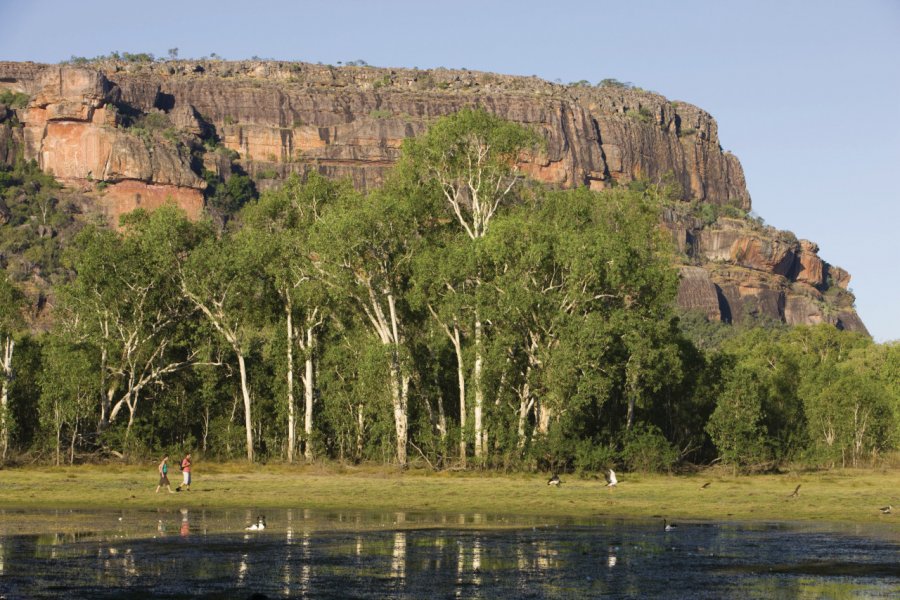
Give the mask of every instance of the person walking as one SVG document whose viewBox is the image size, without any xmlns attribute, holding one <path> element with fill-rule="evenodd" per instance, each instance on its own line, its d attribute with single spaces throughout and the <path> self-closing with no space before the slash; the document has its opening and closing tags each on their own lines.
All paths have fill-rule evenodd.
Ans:
<svg viewBox="0 0 900 600">
<path fill-rule="evenodd" d="M 175 489 L 180 492 L 183 487 L 186 491 L 190 491 L 191 477 L 191 454 L 187 453 L 181 463 L 181 467 L 183 476 L 183 483 Z"/>
<path fill-rule="evenodd" d="M 158 493 L 163 485 L 165 485 L 169 493 L 174 493 L 170 486 L 169 480 L 167 476 L 168 468 L 168 462 L 169 456 L 165 454 L 158 466 L 159 480 L 158 485 L 155 492 Z"/>
</svg>

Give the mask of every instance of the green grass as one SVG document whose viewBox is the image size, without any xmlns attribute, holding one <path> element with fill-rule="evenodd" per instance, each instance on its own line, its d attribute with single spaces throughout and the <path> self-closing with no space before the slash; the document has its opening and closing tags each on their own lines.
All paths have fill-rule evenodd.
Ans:
<svg viewBox="0 0 900 600">
<path fill-rule="evenodd" d="M 101 465 L 4 469 L 0 473 L 0 509 L 88 508 L 134 509 L 203 508 L 293 508 L 389 511 L 409 511 L 586 517 L 642 517 L 663 516 L 673 519 L 734 521 L 817 521 L 833 523 L 878 524 L 894 532 L 900 531 L 900 471 L 850 470 L 786 475 L 732 476 L 721 472 L 686 476 L 623 474 L 616 489 L 606 489 L 602 481 L 563 476 L 563 484 L 559 489 L 546 486 L 546 476 L 406 471 L 369 467 L 208 464 L 197 463 L 192 492 L 156 494 L 156 466 Z M 877 508 L 891 503 L 896 507 L 893 515 L 883 515 Z M 173 488 L 180 480 L 180 473 L 172 471 Z M 798 496 L 789 497 L 796 486 L 801 485 Z"/>
</svg>

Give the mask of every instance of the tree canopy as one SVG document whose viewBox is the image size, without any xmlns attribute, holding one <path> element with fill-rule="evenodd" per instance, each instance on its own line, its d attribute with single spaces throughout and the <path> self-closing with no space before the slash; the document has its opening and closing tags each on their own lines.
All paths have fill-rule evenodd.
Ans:
<svg viewBox="0 0 900 600">
<path fill-rule="evenodd" d="M 1 444 L 19 453 L 45 453 L 56 462 L 106 454 L 137 456 L 186 448 L 220 458 L 368 461 L 447 467 L 597 471 L 605 468 L 667 471 L 685 463 L 728 465 L 737 470 L 766 470 L 797 463 L 825 467 L 869 464 L 897 450 L 900 443 L 900 351 L 896 344 L 884 344 L 828 326 L 724 329 L 674 308 L 678 277 L 670 241 L 658 225 L 667 192 L 649 184 L 596 191 L 550 189 L 529 180 L 518 168 L 521 157 L 541 149 L 536 133 L 476 109 L 436 120 L 427 133 L 404 144 L 401 159 L 380 188 L 363 194 L 314 172 L 291 176 L 279 187 L 257 194 L 250 179 L 236 173 L 210 193 L 210 218 L 193 223 L 174 207 L 129 214 L 118 229 L 88 223 L 58 239 L 30 236 L 23 249 L 46 255 L 53 296 L 52 324 L 44 330 L 28 327 L 28 305 L 39 301 L 23 276 L 25 262 L 9 259 L 0 282 L 0 339 L 3 343 Z M 31 167 L 0 176 L 0 196 L 18 198 L 12 209 L 17 236 L 39 219 L 32 209 L 43 206 L 46 227 L 69 227 L 51 181 Z M 2 229 L 0 249 L 14 247 L 12 230 Z"/>
</svg>

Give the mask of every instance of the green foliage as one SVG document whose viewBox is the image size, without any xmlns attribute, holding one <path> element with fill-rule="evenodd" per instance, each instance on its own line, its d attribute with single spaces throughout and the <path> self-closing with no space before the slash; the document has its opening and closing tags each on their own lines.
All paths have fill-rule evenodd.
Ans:
<svg viewBox="0 0 900 600">
<path fill-rule="evenodd" d="M 771 467 L 771 455 L 766 442 L 767 434 L 763 421 L 764 413 L 764 404 L 768 399 L 767 389 L 752 370 L 740 368 L 730 375 L 727 383 L 707 426 L 707 430 L 716 446 L 723 463 L 741 468 L 764 469 Z"/>
<path fill-rule="evenodd" d="M 44 443 L 54 451 L 56 464 L 63 462 L 64 446 L 68 446 L 68 463 L 74 462 L 74 457 L 76 442 L 87 433 L 87 429 L 93 426 L 92 417 L 97 398 L 101 393 L 100 380 L 96 375 L 100 367 L 93 346 L 83 343 L 77 343 L 58 335 L 51 335 L 44 339 L 42 345 L 42 367 L 38 379 L 40 390 L 40 421 L 45 432 Z"/>
<path fill-rule="evenodd" d="M 216 458 L 282 458 L 289 447 L 288 417 L 293 407 L 299 447 L 327 460 L 403 462 L 402 447 L 410 441 L 409 462 L 444 467 L 473 463 L 480 468 L 570 470 L 591 474 L 614 465 L 630 470 L 670 471 L 682 461 L 725 463 L 739 470 L 872 464 L 900 447 L 900 350 L 827 326 L 789 329 L 746 314 L 738 327 L 710 323 L 704 314 L 677 314 L 673 308 L 678 282 L 671 240 L 658 227 L 662 207 L 685 195 L 673 177 L 600 191 L 546 189 L 518 171 L 519 160 L 542 147 L 538 134 L 479 110 L 465 110 L 435 122 L 425 135 L 405 142 L 402 158 L 381 187 L 363 194 L 311 170 L 259 195 L 237 163 L 222 177 L 206 170 L 208 221 L 193 224 L 172 207 L 126 215 L 117 229 L 83 224 L 69 196 L 32 163 L 0 168 L 0 198 L 8 223 L 0 227 L 0 255 L 8 275 L 0 281 L 0 331 L 17 340 L 10 415 L 14 444 L 67 462 L 85 452 L 128 451 L 136 460 L 150 453 L 194 448 Z M 26 336 L 26 308 L 53 292 L 51 331 L 39 337 Z M 689 208 L 708 225 L 738 209 L 697 203 Z M 170 130 L 164 113 L 150 113 L 133 124 L 148 135 Z M 303 434 L 304 383 L 310 382 L 313 433 Z M 476 458 L 476 398 L 481 415 L 481 447 Z M 237 157 L 210 139 L 206 151 Z M 288 372 L 293 373 L 293 399 L 288 399 Z"/>
<path fill-rule="evenodd" d="M 207 182 L 206 196 L 209 207 L 227 218 L 234 215 L 246 204 L 258 196 L 257 191 L 252 178 L 244 174 L 233 173 L 223 182 L 213 173 L 209 171 L 204 171 L 204 177 Z"/>
<path fill-rule="evenodd" d="M 645 106 L 640 105 L 636 108 L 630 108 L 626 110 L 625 115 L 641 123 L 650 123 L 655 120 L 655 116 L 652 110 Z"/>
<path fill-rule="evenodd" d="M 78 222 L 74 219 L 79 211 L 69 194 L 62 192 L 53 177 L 43 173 L 34 162 L 18 161 L 11 170 L 0 166 L 0 211 L 4 207 L 9 219 L 5 226 L 0 226 L 0 264 L 16 282 L 31 281 L 41 289 L 46 289 L 49 284 L 61 283 L 67 275 L 61 263 L 61 249 L 78 229 Z"/>
<path fill-rule="evenodd" d="M 717 221 L 720 216 L 742 219 L 747 217 L 747 213 L 738 207 L 730 205 L 720 205 L 707 202 L 696 202 L 691 205 L 691 213 L 698 218 L 707 226 L 711 225 Z"/>
<path fill-rule="evenodd" d="M 660 429 L 652 425 L 640 425 L 625 433 L 621 454 L 623 462 L 627 470 L 645 472 L 668 472 L 673 468 L 678 458 L 677 451 L 665 437 Z"/>
<path fill-rule="evenodd" d="M 64 62 L 75 65 L 85 65 L 99 62 L 116 61 L 120 61 L 132 63 L 151 63 L 156 60 L 153 54 L 144 52 L 138 53 L 111 51 L 109 54 L 96 56 L 92 58 L 72 55 L 69 60 Z"/>
<path fill-rule="evenodd" d="M 30 99 L 30 98 L 26 93 L 15 92 L 11 90 L 2 90 L 0 93 L 0 104 L 16 109 L 22 109 L 26 107 Z"/>
<path fill-rule="evenodd" d="M 633 87 L 631 83 L 627 82 L 623 82 L 618 80 L 614 78 L 606 78 L 597 83 L 597 87 L 604 87 L 624 89 L 628 89 Z"/>
</svg>

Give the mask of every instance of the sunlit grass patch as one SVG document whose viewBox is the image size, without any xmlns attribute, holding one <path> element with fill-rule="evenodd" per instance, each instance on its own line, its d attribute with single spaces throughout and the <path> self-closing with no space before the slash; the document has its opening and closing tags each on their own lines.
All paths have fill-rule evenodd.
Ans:
<svg viewBox="0 0 900 600">
<path fill-rule="evenodd" d="M 702 472 L 687 476 L 672 476 L 623 473 L 616 488 L 607 488 L 601 480 L 564 476 L 560 488 L 548 486 L 544 474 L 486 475 L 476 472 L 399 471 L 370 465 L 342 467 L 326 464 L 300 465 L 296 464 L 196 463 L 191 492 L 156 493 L 156 465 L 84 465 L 64 468 L 48 467 L 0 470 L 0 509 L 91 508 L 171 509 L 176 508 L 305 508 L 322 510 L 385 511 L 469 514 L 644 518 L 663 516 L 680 519 L 736 521 L 741 520 L 786 521 L 818 520 L 831 522 L 870 523 L 900 531 L 900 508 L 892 515 L 883 515 L 877 508 L 890 504 L 900 507 L 900 471 L 847 470 L 805 474 L 736 476 L 715 472 Z M 179 472 L 170 472 L 173 490 L 181 480 Z"/>
</svg>

